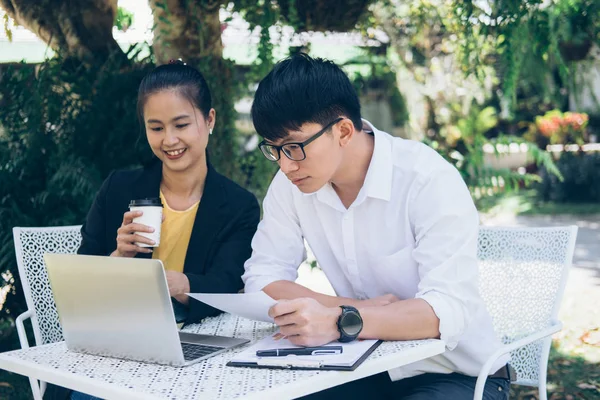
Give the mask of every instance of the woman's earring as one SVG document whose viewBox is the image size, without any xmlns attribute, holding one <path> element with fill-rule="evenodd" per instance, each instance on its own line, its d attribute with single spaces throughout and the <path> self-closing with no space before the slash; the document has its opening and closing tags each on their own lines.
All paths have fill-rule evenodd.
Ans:
<svg viewBox="0 0 600 400">
<path fill-rule="evenodd" d="M 209 135 L 212 135 L 213 130 L 211 127 L 209 130 Z"/>
</svg>

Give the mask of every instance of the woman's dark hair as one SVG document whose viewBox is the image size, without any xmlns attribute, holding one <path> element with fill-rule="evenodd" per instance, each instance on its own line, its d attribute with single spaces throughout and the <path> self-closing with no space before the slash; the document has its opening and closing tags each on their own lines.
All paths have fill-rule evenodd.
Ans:
<svg viewBox="0 0 600 400">
<path fill-rule="evenodd" d="M 313 58 L 303 53 L 299 53 L 276 64 L 272 71 L 261 81 L 256 92 L 251 111 L 254 126 L 259 135 L 270 141 L 285 138 L 290 131 L 297 131 L 305 123 L 317 123 L 324 126 L 341 116 L 349 118 L 353 122 L 355 129 L 362 130 L 362 124 L 359 99 L 354 88 L 346 75 L 339 66 L 330 61 L 319 58 Z"/>
<path fill-rule="evenodd" d="M 145 76 L 140 84 L 138 92 L 137 108 L 140 121 L 143 127 L 143 108 L 149 96 L 155 93 L 165 90 L 175 90 L 181 95 L 188 99 L 191 103 L 201 111 L 205 118 L 207 117 L 211 108 L 211 94 L 205 79 L 201 73 L 196 69 L 180 61 L 172 61 L 168 64 L 159 66 Z"/>
</svg>

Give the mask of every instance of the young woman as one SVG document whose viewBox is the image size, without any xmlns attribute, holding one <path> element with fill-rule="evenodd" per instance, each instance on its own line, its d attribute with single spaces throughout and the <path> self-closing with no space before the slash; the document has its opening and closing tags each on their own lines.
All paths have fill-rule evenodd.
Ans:
<svg viewBox="0 0 600 400">
<path fill-rule="evenodd" d="M 217 173 L 207 160 L 206 151 L 209 136 L 216 125 L 216 112 L 211 106 L 211 95 L 205 80 L 199 71 L 178 61 L 156 68 L 142 80 L 138 94 L 138 109 L 150 147 L 157 159 L 148 167 L 134 170 L 113 172 L 104 182 L 90 210 L 81 231 L 83 239 L 78 254 L 161 259 L 165 266 L 168 285 L 178 322 L 193 323 L 220 312 L 184 294 L 191 292 L 237 293 L 243 286 L 241 276 L 244 271 L 244 263 L 251 255 L 251 240 L 256 230 L 259 219 L 259 206 L 253 195 L 230 180 Z M 151 241 L 135 232 L 152 232 L 152 227 L 132 222 L 143 213 L 128 211 L 130 200 L 160 197 L 163 207 L 163 219 L 159 246 L 151 250 L 134 243 L 155 244 Z M 93 400 L 98 398 L 49 384 L 43 399 Z"/>
<path fill-rule="evenodd" d="M 206 150 L 210 135 L 216 125 L 216 112 L 211 106 L 211 95 L 205 80 L 198 70 L 179 61 L 158 67 L 148 74 L 140 84 L 138 95 L 138 109 L 149 145 L 156 159 L 150 166 L 141 169 L 113 172 L 102 185 L 82 228 L 83 240 L 78 254 L 161 259 L 165 266 L 169 290 L 172 297 L 178 322 L 195 323 L 208 316 L 217 315 L 217 310 L 186 296 L 185 292 L 237 293 L 243 286 L 241 276 L 244 271 L 244 263 L 251 255 L 250 243 L 259 221 L 259 205 L 252 194 L 215 171 L 207 159 Z M 132 222 L 143 212 L 128 211 L 130 200 L 159 197 L 162 201 L 164 219 L 162 223 L 160 245 L 152 249 L 138 246 L 134 243 L 154 244 L 151 240 L 135 233 L 152 231 L 151 227 Z"/>
</svg>

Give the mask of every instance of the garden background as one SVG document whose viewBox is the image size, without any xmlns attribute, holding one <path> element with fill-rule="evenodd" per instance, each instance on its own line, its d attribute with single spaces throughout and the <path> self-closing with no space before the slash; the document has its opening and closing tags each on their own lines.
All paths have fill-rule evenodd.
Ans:
<svg viewBox="0 0 600 400">
<path fill-rule="evenodd" d="M 80 3 L 56 0 L 0 0 L 0 212 L 0 352 L 19 347 L 13 319 L 26 310 L 16 267 L 11 227 L 81 224 L 102 181 L 112 169 L 138 167 L 151 155 L 136 115 L 136 91 L 142 77 L 155 66 L 179 58 L 203 71 L 211 88 L 218 121 L 209 145 L 212 163 L 222 173 L 234 179 L 262 199 L 276 168 L 260 155 L 249 112 L 255 86 L 277 60 L 299 51 L 333 60 L 344 67 L 360 95 L 364 117 L 375 122 L 377 127 L 394 135 L 427 143 L 457 167 L 470 188 L 484 224 L 537 226 L 575 224 L 580 227 L 574 263 L 560 315 L 566 328 L 555 336 L 549 368 L 549 399 L 600 399 L 600 313 L 596 305 L 600 300 L 600 75 L 600 3 L 596 0 L 447 0 L 257 0 L 92 0 Z M 31 399 L 27 378 L 0 371 L 0 398 Z M 324 291 L 330 290 L 315 261 L 310 258 L 301 268 L 301 282 Z M 536 390 L 513 389 L 511 399 L 537 399 Z"/>
</svg>

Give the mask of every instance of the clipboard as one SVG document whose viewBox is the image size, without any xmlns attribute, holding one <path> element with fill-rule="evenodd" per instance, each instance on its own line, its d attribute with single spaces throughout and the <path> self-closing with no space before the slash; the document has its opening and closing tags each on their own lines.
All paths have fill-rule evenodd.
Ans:
<svg viewBox="0 0 600 400">
<path fill-rule="evenodd" d="M 243 351 L 235 355 L 226 365 L 232 367 L 243 367 L 260 368 L 306 370 L 326 370 L 353 371 L 366 360 L 369 356 L 382 342 L 381 340 L 364 340 L 341 344 L 344 350 L 341 355 L 311 356 L 298 356 L 258 357 L 255 355 L 257 350 L 263 350 L 277 348 L 299 347 L 292 344 L 286 339 L 276 340 L 274 335 L 260 340 Z"/>
</svg>

